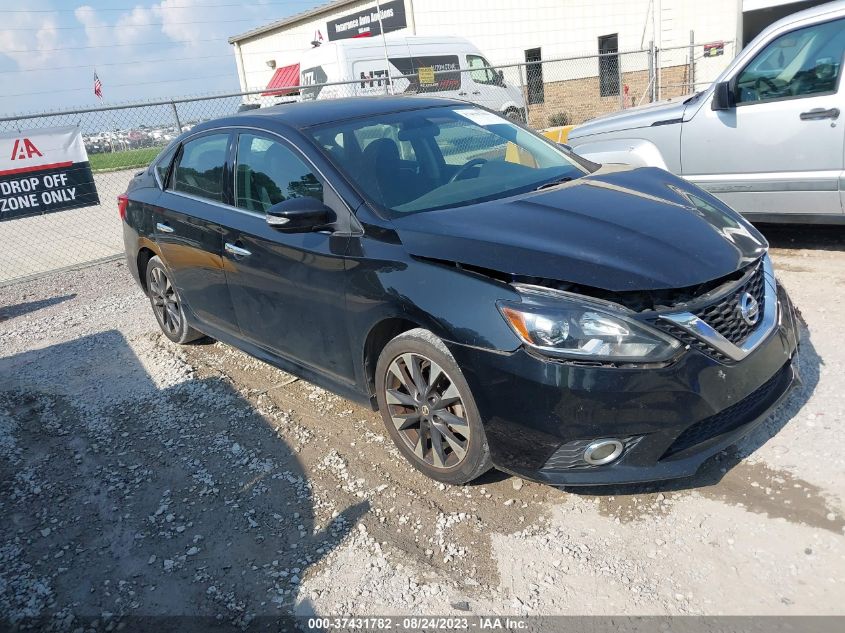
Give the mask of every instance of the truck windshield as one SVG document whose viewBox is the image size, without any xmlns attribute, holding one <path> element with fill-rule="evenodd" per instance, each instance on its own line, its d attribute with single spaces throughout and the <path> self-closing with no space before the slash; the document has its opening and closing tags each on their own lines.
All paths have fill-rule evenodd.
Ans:
<svg viewBox="0 0 845 633">
<path fill-rule="evenodd" d="M 400 112 L 374 118 L 355 120 L 318 126 L 308 130 L 315 142 L 377 208 L 390 214 L 405 214 L 466 205 L 510 196 L 581 177 L 590 171 L 591 164 L 572 155 L 530 132 L 493 113 L 471 106 L 431 108 Z"/>
</svg>

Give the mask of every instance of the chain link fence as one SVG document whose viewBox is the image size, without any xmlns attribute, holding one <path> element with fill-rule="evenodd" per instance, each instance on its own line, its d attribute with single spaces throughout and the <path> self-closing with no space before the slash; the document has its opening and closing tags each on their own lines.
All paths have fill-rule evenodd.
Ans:
<svg viewBox="0 0 845 633">
<path fill-rule="evenodd" d="M 77 126 L 83 137 L 100 201 L 96 206 L 0 220 L 0 285 L 70 267 L 123 256 L 122 231 L 115 198 L 125 191 L 133 175 L 150 163 L 173 138 L 201 122 L 255 108 L 300 101 L 386 94 L 432 94 L 459 98 L 493 109 L 536 129 L 577 124 L 603 114 L 704 88 L 733 57 L 732 42 L 658 50 L 653 47 L 643 50 L 522 63 L 488 68 L 426 68 L 413 75 L 388 77 L 375 71 L 348 82 L 319 83 L 238 93 L 0 118 L 0 132 L 15 132 L 63 126 Z"/>
</svg>

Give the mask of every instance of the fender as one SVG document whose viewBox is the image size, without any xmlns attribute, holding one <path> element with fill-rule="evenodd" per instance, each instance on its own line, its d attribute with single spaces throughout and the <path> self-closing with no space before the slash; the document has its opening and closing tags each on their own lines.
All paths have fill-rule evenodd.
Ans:
<svg viewBox="0 0 845 633">
<path fill-rule="evenodd" d="M 643 139 L 612 139 L 608 140 L 583 143 L 572 147 L 575 153 L 594 162 L 602 164 L 611 163 L 622 163 L 637 167 L 657 167 L 669 171 L 663 155 L 655 144 Z"/>
</svg>

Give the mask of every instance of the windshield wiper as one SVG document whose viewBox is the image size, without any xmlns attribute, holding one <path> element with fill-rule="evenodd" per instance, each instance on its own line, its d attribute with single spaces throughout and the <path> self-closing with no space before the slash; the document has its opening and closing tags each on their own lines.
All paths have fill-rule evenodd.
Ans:
<svg viewBox="0 0 845 633">
<path fill-rule="evenodd" d="M 542 184 L 536 187 L 534 191 L 537 191 L 552 187 L 572 181 L 573 179 L 572 177 L 566 176 Z"/>
</svg>

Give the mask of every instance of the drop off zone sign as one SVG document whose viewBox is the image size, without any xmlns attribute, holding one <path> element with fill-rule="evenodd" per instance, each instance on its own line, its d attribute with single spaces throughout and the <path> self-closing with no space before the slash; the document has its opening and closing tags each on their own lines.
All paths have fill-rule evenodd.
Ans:
<svg viewBox="0 0 845 633">
<path fill-rule="evenodd" d="M 13 218 L 99 204 L 99 199 L 82 137 L 77 127 L 57 127 L 0 134 L 0 221 Z"/>
</svg>

